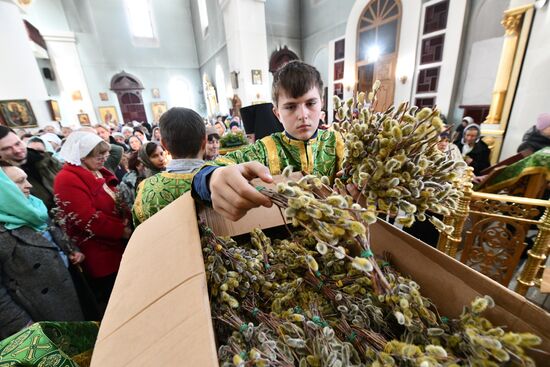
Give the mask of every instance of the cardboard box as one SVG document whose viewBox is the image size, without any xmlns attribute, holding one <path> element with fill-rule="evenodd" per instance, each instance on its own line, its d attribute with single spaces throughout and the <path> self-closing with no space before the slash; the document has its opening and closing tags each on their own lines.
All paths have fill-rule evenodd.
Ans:
<svg viewBox="0 0 550 367">
<path fill-rule="evenodd" d="M 117 280 L 99 333 L 92 360 L 91 367 L 156 366 L 217 366 L 217 359 L 215 342 L 210 315 L 209 301 L 194 202 L 188 193 L 177 200 L 138 227 L 131 239 L 123 258 Z M 432 299 L 442 315 L 455 316 L 477 296 L 489 294 L 498 305 L 486 315 L 496 325 L 508 325 L 510 330 L 535 333 L 543 339 L 541 350 L 550 352 L 550 314 L 497 283 L 383 221 L 371 226 L 372 247 L 375 253 L 391 252 L 393 264 L 404 274 L 409 275 L 420 284 L 422 294 Z M 249 232 L 253 227 L 267 228 L 282 224 L 282 218 L 278 208 L 256 208 L 237 223 L 227 222 L 211 211 L 205 215 L 215 232 L 221 235 L 233 235 Z M 548 362 L 548 355 L 532 354 L 541 366 Z"/>
</svg>

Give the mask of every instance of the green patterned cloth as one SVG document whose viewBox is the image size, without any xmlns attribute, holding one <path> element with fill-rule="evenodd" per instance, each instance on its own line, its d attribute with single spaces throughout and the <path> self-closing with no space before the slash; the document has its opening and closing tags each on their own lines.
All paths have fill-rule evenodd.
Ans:
<svg viewBox="0 0 550 367">
<path fill-rule="evenodd" d="M 142 181 L 138 188 L 136 198 L 132 210 L 133 220 L 135 227 L 143 222 L 181 196 L 191 190 L 192 179 L 195 173 L 177 173 L 161 172 Z"/>
<path fill-rule="evenodd" d="M 93 322 L 38 322 L 5 339 L 0 342 L 0 367 L 28 367 L 32 366 L 41 367 L 84 367 L 89 366 L 93 348 L 96 340 L 99 327 L 99 323 Z"/>
<path fill-rule="evenodd" d="M 257 161 L 269 167 L 271 174 L 274 175 L 280 174 L 286 166 L 291 165 L 295 171 L 302 171 L 308 174 L 314 174 L 320 176 L 326 176 L 333 180 L 336 172 L 341 169 L 344 151 L 344 144 L 342 139 L 340 133 L 327 130 L 319 130 L 317 137 L 307 141 L 303 141 L 291 139 L 283 133 L 275 133 L 241 149 L 230 153 L 224 156 L 226 160 L 216 161 L 217 163 L 224 164 L 229 160 L 235 163 L 240 163 L 252 161 Z"/>
<path fill-rule="evenodd" d="M 484 186 L 483 191 L 494 192 L 515 183 L 523 177 L 527 175 L 538 174 L 540 173 L 545 175 L 547 180 L 550 180 L 550 147 L 546 147 L 503 169 L 494 177 L 489 180 Z"/>
</svg>

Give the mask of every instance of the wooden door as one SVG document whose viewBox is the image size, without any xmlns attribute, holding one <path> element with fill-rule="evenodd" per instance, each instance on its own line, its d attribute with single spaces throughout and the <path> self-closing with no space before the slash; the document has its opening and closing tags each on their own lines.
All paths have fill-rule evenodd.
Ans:
<svg viewBox="0 0 550 367">
<path fill-rule="evenodd" d="M 382 56 L 374 66 L 374 80 L 379 80 L 381 84 L 377 94 L 377 101 L 375 106 L 375 110 L 380 112 L 384 111 L 392 105 L 394 101 L 394 93 L 395 83 L 394 81 L 396 58 L 395 54 L 389 55 Z"/>
<path fill-rule="evenodd" d="M 117 94 L 124 122 L 138 121 L 139 122 L 146 122 L 147 119 L 140 91 L 126 91 L 124 92 L 117 92 Z"/>
</svg>

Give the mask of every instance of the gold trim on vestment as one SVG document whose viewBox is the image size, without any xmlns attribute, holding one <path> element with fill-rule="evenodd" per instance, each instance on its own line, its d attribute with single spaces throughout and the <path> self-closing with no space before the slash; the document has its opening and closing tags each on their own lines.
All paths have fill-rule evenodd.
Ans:
<svg viewBox="0 0 550 367">
<path fill-rule="evenodd" d="M 173 179 L 191 179 L 194 177 L 195 173 L 195 172 L 188 173 L 184 173 L 166 172 L 165 171 L 160 173 L 161 176 L 166 178 Z"/>
<path fill-rule="evenodd" d="M 335 139 L 336 139 L 335 150 L 336 157 L 337 171 L 341 170 L 343 167 L 343 162 L 345 145 L 344 142 L 342 135 L 340 132 L 334 131 Z"/>
<path fill-rule="evenodd" d="M 266 150 L 269 169 L 272 175 L 277 175 L 281 173 L 280 162 L 277 146 L 275 142 L 271 136 L 266 136 L 260 140 L 263 144 Z"/>
<path fill-rule="evenodd" d="M 146 180 L 142 180 L 139 184 L 137 190 L 136 196 L 132 209 L 135 215 L 138 219 L 140 223 L 144 222 L 144 217 L 142 201 L 143 188 L 145 181 Z"/>
</svg>

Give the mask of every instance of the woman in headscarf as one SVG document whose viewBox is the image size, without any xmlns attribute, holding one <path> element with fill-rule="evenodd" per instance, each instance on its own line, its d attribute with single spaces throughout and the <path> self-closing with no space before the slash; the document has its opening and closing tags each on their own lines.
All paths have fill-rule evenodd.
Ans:
<svg viewBox="0 0 550 367">
<path fill-rule="evenodd" d="M 118 187 L 122 197 L 130 208 L 133 206 L 137 189 L 139 185 L 144 179 L 161 172 L 165 170 L 167 162 L 165 157 L 163 148 L 160 145 L 153 142 L 148 142 L 143 145 L 137 153 L 132 153 L 128 160 L 128 165 L 129 171 L 123 178 L 121 183 Z"/>
<path fill-rule="evenodd" d="M 479 125 L 475 124 L 471 124 L 466 126 L 463 132 L 462 140 L 456 144 L 461 152 L 465 162 L 470 166 L 473 167 L 475 176 L 479 176 L 484 169 L 490 166 L 490 150 L 486 143 L 481 140 L 481 133 Z"/>
<path fill-rule="evenodd" d="M 43 202 L 29 193 L 32 186 L 28 181 L 26 173 L 18 167 L 6 165 L 3 161 L 0 165 L 0 183 L 2 190 L 0 199 L 0 340 L 37 321 L 80 321 L 84 319 L 77 293 L 68 268 L 69 263 L 76 264 L 84 259 L 84 255 L 71 247 L 59 228 L 49 227 L 47 209 Z"/>
<path fill-rule="evenodd" d="M 145 172 L 146 178 L 161 172 L 165 170 L 167 164 L 164 153 L 164 150 L 161 145 L 153 142 L 148 142 L 143 145 L 138 152 L 138 157 L 140 161 L 144 164 L 145 168 Z"/>
<path fill-rule="evenodd" d="M 160 133 L 160 129 L 157 125 L 157 127 L 153 128 L 152 135 L 152 137 L 151 141 L 156 142 L 154 143 L 160 144 L 160 140 L 161 136 Z"/>
<path fill-rule="evenodd" d="M 124 249 L 124 240 L 130 238 L 131 230 L 129 224 L 127 208 L 119 203 L 116 194 L 117 179 L 110 171 L 103 167 L 109 153 L 110 145 L 101 139 L 98 135 L 83 131 L 71 133 L 60 152 L 66 163 L 55 179 L 54 190 L 60 211 L 64 216 L 67 234 L 79 244 L 82 251 L 86 256 L 83 266 L 100 307 L 106 306 L 109 297 L 112 290 Z"/>
<path fill-rule="evenodd" d="M 128 144 L 130 148 L 131 151 L 136 152 L 140 149 L 143 144 L 141 140 L 136 136 L 132 135 L 128 140 Z"/>
</svg>

